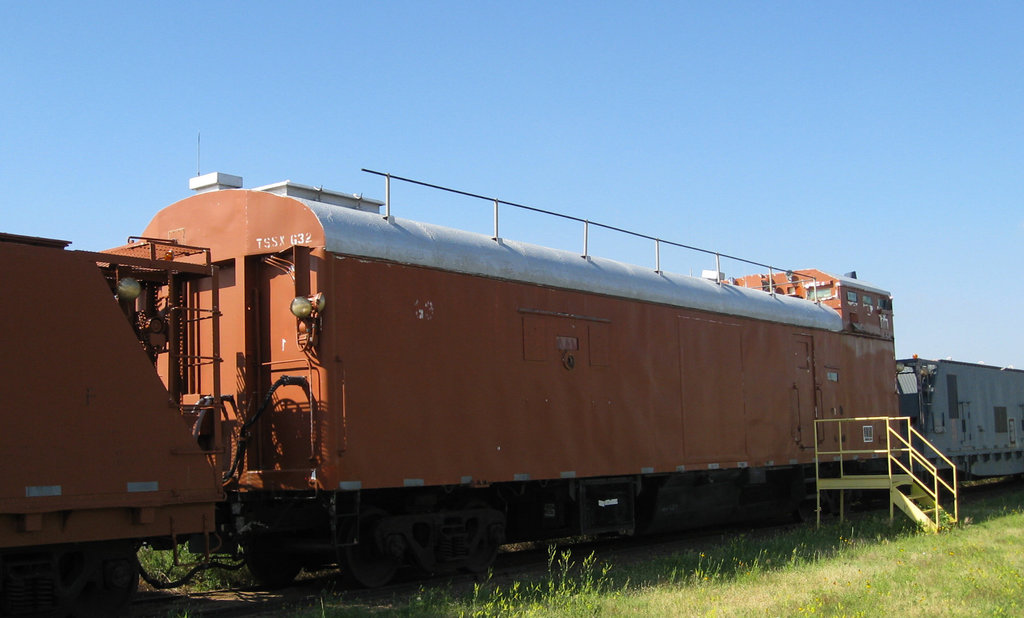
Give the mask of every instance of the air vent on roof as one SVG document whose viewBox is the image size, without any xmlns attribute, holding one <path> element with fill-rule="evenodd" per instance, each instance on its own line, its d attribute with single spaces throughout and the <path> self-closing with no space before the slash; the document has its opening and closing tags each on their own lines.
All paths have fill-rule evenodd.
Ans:
<svg viewBox="0 0 1024 618">
<path fill-rule="evenodd" d="M 346 207 L 379 214 L 383 202 L 363 197 L 361 194 L 349 194 L 311 186 L 299 184 L 287 180 L 253 189 L 278 195 L 316 202 Z"/>
<path fill-rule="evenodd" d="M 242 177 L 218 172 L 214 172 L 195 177 L 189 179 L 189 188 L 198 193 L 229 189 L 237 189 L 242 187 Z"/>
</svg>

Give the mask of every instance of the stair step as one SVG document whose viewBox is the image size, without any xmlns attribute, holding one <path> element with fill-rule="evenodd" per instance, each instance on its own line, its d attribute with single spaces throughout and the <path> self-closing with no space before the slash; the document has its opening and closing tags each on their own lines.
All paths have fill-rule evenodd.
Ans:
<svg viewBox="0 0 1024 618">
<path fill-rule="evenodd" d="M 865 474 L 861 475 L 849 475 L 841 477 L 827 478 L 818 479 L 818 489 L 888 489 L 894 486 L 908 485 L 914 481 L 910 475 L 874 475 Z"/>
<path fill-rule="evenodd" d="M 906 498 L 915 503 L 920 509 L 927 511 L 934 511 L 936 507 L 935 500 L 925 492 L 917 490 L 917 486 L 915 486 L 913 490 L 908 494 L 904 494 Z"/>
<path fill-rule="evenodd" d="M 938 527 L 934 519 L 921 509 L 905 495 L 898 491 L 891 491 L 891 498 L 894 504 L 898 507 L 911 518 L 932 532 L 937 532 Z"/>
</svg>

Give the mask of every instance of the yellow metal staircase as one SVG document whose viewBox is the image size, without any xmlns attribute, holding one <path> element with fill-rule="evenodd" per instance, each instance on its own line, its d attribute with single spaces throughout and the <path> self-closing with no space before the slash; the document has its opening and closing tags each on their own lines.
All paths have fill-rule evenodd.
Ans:
<svg viewBox="0 0 1024 618">
<path fill-rule="evenodd" d="M 953 463 L 912 426 L 910 417 L 866 417 L 856 418 L 819 419 L 815 421 L 815 464 L 817 495 L 817 521 L 820 526 L 822 491 L 839 490 L 839 510 L 841 521 L 845 514 L 845 494 L 847 490 L 888 490 L 891 520 L 897 507 L 927 530 L 937 532 L 959 520 L 956 469 Z M 951 481 L 940 475 L 935 461 L 944 463 L 952 473 Z M 882 463 L 863 464 L 864 460 L 884 458 L 886 473 L 881 473 Z M 884 443 L 880 438 L 884 432 Z M 872 470 L 866 473 L 859 470 Z"/>
</svg>

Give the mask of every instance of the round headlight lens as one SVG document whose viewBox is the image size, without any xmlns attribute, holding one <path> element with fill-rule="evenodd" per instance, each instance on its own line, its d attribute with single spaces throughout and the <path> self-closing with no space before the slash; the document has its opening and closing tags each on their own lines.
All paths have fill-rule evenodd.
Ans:
<svg viewBox="0 0 1024 618">
<path fill-rule="evenodd" d="M 297 318 L 302 319 L 307 318 L 311 315 L 313 308 L 312 304 L 308 298 L 302 296 L 298 296 L 293 299 L 290 306 L 290 310 Z"/>
<path fill-rule="evenodd" d="M 139 297 L 141 293 L 141 284 L 136 280 L 130 277 L 126 277 L 119 280 L 117 286 L 117 299 L 124 301 L 132 301 Z"/>
</svg>

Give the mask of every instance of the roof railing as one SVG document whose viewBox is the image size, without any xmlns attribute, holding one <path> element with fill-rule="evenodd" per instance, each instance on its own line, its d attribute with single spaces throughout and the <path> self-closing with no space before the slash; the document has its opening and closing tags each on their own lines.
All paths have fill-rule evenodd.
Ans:
<svg viewBox="0 0 1024 618">
<path fill-rule="evenodd" d="M 501 239 L 499 231 L 499 206 L 506 206 L 583 224 L 583 250 L 581 255 L 583 259 L 590 259 L 589 235 L 591 226 L 598 228 L 653 242 L 655 255 L 655 272 L 661 275 L 661 246 L 665 245 L 715 256 L 715 283 L 723 284 L 721 265 L 722 258 L 768 270 L 769 293 L 776 296 L 775 273 L 785 273 L 787 279 L 794 282 L 800 279 L 807 279 L 813 286 L 815 277 L 797 272 L 719 252 L 684 244 L 606 224 L 557 212 L 495 198 L 403 177 L 388 173 L 363 168 L 362 171 L 385 178 L 385 219 L 390 221 L 392 216 L 391 199 L 391 181 L 395 180 L 419 186 L 491 202 L 493 210 L 493 230 L 492 239 L 496 241 Z"/>
</svg>

